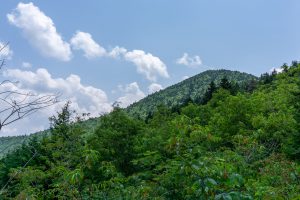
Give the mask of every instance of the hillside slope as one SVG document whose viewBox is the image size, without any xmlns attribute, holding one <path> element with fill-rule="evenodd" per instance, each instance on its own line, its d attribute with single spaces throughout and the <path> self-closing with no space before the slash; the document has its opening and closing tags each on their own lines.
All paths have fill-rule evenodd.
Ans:
<svg viewBox="0 0 300 200">
<path fill-rule="evenodd" d="M 257 79 L 257 77 L 249 74 L 236 71 L 224 70 L 208 70 L 185 80 L 148 96 L 145 98 L 131 105 L 125 110 L 132 116 L 139 117 L 137 118 L 145 119 L 147 115 L 150 111 L 154 111 L 158 105 L 163 104 L 172 107 L 180 105 L 189 97 L 193 100 L 197 98 L 202 97 L 211 81 L 215 81 L 217 84 L 223 77 L 227 77 L 229 81 L 241 84 L 242 83 L 247 82 L 253 79 Z M 13 137 L 0 137 L 0 158 L 8 152 L 18 147 L 28 140 L 29 136 L 15 136 Z M 82 122 L 83 125 L 87 130 L 92 128 L 98 120 L 95 118 Z M 34 135 L 43 135 L 43 132 L 31 134 Z"/>
<path fill-rule="evenodd" d="M 25 136 L 20 136 L 4 137 L 0 137 L 0 158 L 8 152 L 14 149 L 21 144 L 26 140 L 27 140 L 28 136 L 24 135 Z"/>
<path fill-rule="evenodd" d="M 131 105 L 126 109 L 129 114 L 133 116 L 145 119 L 148 113 L 153 111 L 157 106 L 162 104 L 167 106 L 171 108 L 182 104 L 186 99 L 190 98 L 193 100 L 203 96 L 207 88 L 211 81 L 213 81 L 218 84 L 222 78 L 226 76 L 229 81 L 241 84 L 258 78 L 250 74 L 244 73 L 237 71 L 233 71 L 227 70 L 221 69 L 223 70 L 209 70 L 201 73 L 185 80 L 169 87 L 165 89 L 150 95 L 143 99 Z"/>
<path fill-rule="evenodd" d="M 46 131 L 42 131 L 34 133 L 30 135 L 11 136 L 1 137 L 0 138 L 0 159 L 8 153 L 19 147 L 23 144 L 26 144 L 31 138 L 36 137 L 41 138 L 45 135 L 49 133 L 49 130 L 44 130 Z"/>
<path fill-rule="evenodd" d="M 50 130 L 48 128 L 47 130 L 41 131 L 27 135 L 12 136 L 10 137 L 8 136 L 4 137 L 0 137 L 0 159 L 8 153 L 14 150 L 15 149 L 19 148 L 22 144 L 26 144 L 29 140 L 35 137 L 42 138 L 46 135 L 49 134 L 50 134 Z M 80 122 L 81 126 L 89 133 L 93 132 L 96 127 L 97 121 L 100 119 L 98 118 L 91 118 L 87 120 Z"/>
<path fill-rule="evenodd" d="M 0 199 L 108 199 L 141 200 L 158 199 L 162 200 L 201 199 L 238 199 L 242 200 L 263 199 L 299 199 L 300 195 L 300 125 L 300 63 L 295 63 L 281 72 L 262 76 L 252 91 L 242 87 L 237 91 L 232 87 L 223 87 L 231 85 L 223 78 L 219 88 L 214 90 L 208 101 L 202 104 L 190 103 L 179 106 L 179 111 L 161 106 L 147 121 L 128 116 L 124 109 L 116 108 L 110 113 L 94 120 L 73 122 L 68 103 L 54 119 L 50 135 L 40 140 L 32 139 L 0 160 Z"/>
</svg>

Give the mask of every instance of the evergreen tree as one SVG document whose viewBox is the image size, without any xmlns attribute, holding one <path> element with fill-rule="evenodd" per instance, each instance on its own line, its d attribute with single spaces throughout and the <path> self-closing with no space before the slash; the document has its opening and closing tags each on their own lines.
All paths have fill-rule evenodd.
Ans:
<svg viewBox="0 0 300 200">
<path fill-rule="evenodd" d="M 236 95 L 240 90 L 241 92 L 241 88 L 239 84 L 237 83 L 236 83 L 232 84 L 232 86 L 231 91 L 230 91 L 232 95 Z"/>
<path fill-rule="evenodd" d="M 224 88 L 223 89 L 231 91 L 232 87 L 232 85 L 229 81 L 226 76 L 222 78 L 220 84 L 220 88 Z"/>
<path fill-rule="evenodd" d="M 260 78 L 260 82 L 263 84 L 268 84 L 272 82 L 273 80 L 272 76 L 268 73 L 263 73 Z"/>
<path fill-rule="evenodd" d="M 281 67 L 282 70 L 283 68 L 283 72 L 287 72 L 289 68 L 289 67 L 285 62 Z"/>
<path fill-rule="evenodd" d="M 298 61 L 292 61 L 292 63 L 291 67 L 294 68 L 298 67 L 299 63 Z"/>
<path fill-rule="evenodd" d="M 246 83 L 243 87 L 243 88 L 246 92 L 251 93 L 257 88 L 257 81 L 253 79 L 252 80 Z"/>
<path fill-rule="evenodd" d="M 201 104 L 205 104 L 211 99 L 213 94 L 217 89 L 216 85 L 213 80 L 212 82 L 211 80 L 211 82 L 208 87 L 208 88 L 205 93 L 204 96 L 201 101 Z"/>
</svg>

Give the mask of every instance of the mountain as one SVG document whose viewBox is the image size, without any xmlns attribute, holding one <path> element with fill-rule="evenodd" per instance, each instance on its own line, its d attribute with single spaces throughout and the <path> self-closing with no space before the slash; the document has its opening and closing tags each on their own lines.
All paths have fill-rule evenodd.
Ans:
<svg viewBox="0 0 300 200">
<path fill-rule="evenodd" d="M 132 199 L 159 199 L 163 200 L 200 199 L 239 199 L 243 200 L 262 199 L 299 199 L 300 193 L 300 103 L 300 63 L 296 62 L 291 66 L 286 68 L 280 73 L 265 74 L 256 82 L 251 82 L 244 87 L 237 87 L 224 78 L 224 73 L 233 82 L 240 82 L 241 86 L 248 79 L 236 77 L 247 76 L 241 73 L 222 71 L 213 71 L 214 80 L 218 81 L 222 78 L 217 87 L 210 84 L 199 104 L 174 101 L 180 106 L 168 110 L 166 106 L 158 106 L 157 111 L 146 120 L 128 116 L 124 109 L 116 107 L 113 112 L 95 119 L 74 122 L 68 103 L 57 116 L 53 116 L 52 129 L 47 137 L 32 139 L 0 159 L 0 199 Z M 175 86 L 173 97 L 182 92 L 182 88 L 188 87 L 194 89 L 205 88 L 203 79 L 193 78 L 157 93 L 161 95 Z M 187 98 L 199 99 L 198 93 L 193 96 L 189 92 Z M 201 76 L 210 78 L 205 71 Z M 143 104 L 147 107 L 153 105 Z M 197 82 L 192 84 L 191 80 Z"/>
<path fill-rule="evenodd" d="M 0 137 L 0 158 L 8 152 L 14 149 L 21 144 L 26 140 L 27 140 L 28 136 L 24 135 L 25 136 L 20 136 L 4 137 Z"/>
<path fill-rule="evenodd" d="M 10 152 L 19 147 L 23 144 L 25 144 L 32 138 L 38 136 L 36 137 L 41 138 L 48 133 L 49 133 L 49 130 L 44 130 L 46 131 L 42 131 L 34 133 L 30 135 L 11 136 L 1 137 L 0 138 L 0 159 L 9 152 Z"/>
<path fill-rule="evenodd" d="M 40 139 L 49 134 L 50 134 L 50 130 L 48 129 L 46 130 L 37 132 L 29 135 L 11 136 L 0 137 L 0 159 L 8 153 L 12 151 L 17 148 L 18 148 L 24 144 L 27 144 L 30 140 L 31 139 L 35 137 L 40 138 Z M 81 126 L 84 127 L 85 130 L 89 130 L 89 133 L 94 131 L 96 127 L 98 119 L 99 118 L 91 118 L 87 120 L 80 122 Z"/>
<path fill-rule="evenodd" d="M 257 80 L 258 78 L 250 74 L 244 73 L 237 71 L 233 71 L 227 70 L 221 69 L 223 70 L 209 70 L 189 78 L 183 81 L 152 94 L 141 100 L 131 105 L 125 109 L 129 114 L 129 115 L 143 119 L 147 117 L 148 113 L 153 112 L 159 105 L 163 104 L 171 108 L 176 106 L 180 106 L 185 100 L 190 98 L 194 100 L 202 97 L 211 81 L 213 81 L 218 84 L 223 77 L 227 77 L 228 80 L 235 83 L 242 84 L 248 82 L 252 80 Z M 23 143 L 27 141 L 31 137 L 25 136 L 15 136 L 13 137 L 0 137 L 0 158 L 8 152 L 18 147 Z M 91 119 L 81 123 L 88 129 L 92 128 L 96 124 L 97 119 Z M 31 135 L 43 135 L 43 132 L 39 132 Z"/>
<path fill-rule="evenodd" d="M 237 83 L 241 85 L 250 81 L 259 79 L 255 76 L 250 74 L 244 73 L 237 71 L 233 71 L 221 69 L 222 70 L 209 70 L 201 73 L 169 87 L 165 89 L 152 94 L 141 100 L 129 106 L 126 110 L 131 116 L 138 117 L 142 119 L 146 118 L 149 112 L 153 112 L 156 108 L 158 106 L 162 104 L 170 108 L 181 105 L 189 98 L 194 101 L 198 98 L 202 97 L 206 91 L 211 81 L 214 81 L 217 85 L 222 78 L 226 77 L 229 81 L 233 83 Z"/>
</svg>

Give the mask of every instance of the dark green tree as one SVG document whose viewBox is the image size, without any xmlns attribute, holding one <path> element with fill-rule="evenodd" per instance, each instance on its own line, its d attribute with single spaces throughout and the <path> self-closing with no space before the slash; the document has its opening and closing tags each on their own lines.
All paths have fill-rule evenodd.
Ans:
<svg viewBox="0 0 300 200">
<path fill-rule="evenodd" d="M 272 82 L 273 81 L 273 77 L 268 73 L 263 73 L 260 77 L 260 82 L 263 84 L 268 84 Z"/>
<path fill-rule="evenodd" d="M 213 82 L 215 81 L 211 81 L 211 82 L 208 87 L 201 101 L 201 104 L 205 104 L 211 99 L 213 94 L 217 89 L 217 87 L 215 83 Z"/>
<path fill-rule="evenodd" d="M 61 111 L 59 112 L 57 112 L 57 116 L 53 116 L 49 118 L 50 124 L 50 130 L 52 134 L 52 137 L 57 137 L 55 136 L 61 137 L 67 139 L 68 137 L 68 132 L 70 127 L 71 121 L 71 117 L 73 113 L 75 112 L 70 110 L 70 106 L 71 102 L 68 101 L 63 107 Z"/>
<path fill-rule="evenodd" d="M 220 88 L 224 88 L 223 89 L 231 91 L 232 87 L 232 85 L 226 76 L 222 78 L 220 82 Z"/>
<path fill-rule="evenodd" d="M 111 113 L 101 118 L 99 126 L 95 132 L 94 136 L 89 141 L 93 149 L 99 152 L 103 161 L 113 162 L 118 169 L 126 175 L 130 174 L 134 170 L 133 166 L 131 162 L 135 155 L 134 148 L 134 139 L 137 134 L 142 130 L 141 122 L 137 120 L 128 117 L 122 109 L 117 108 Z"/>
<path fill-rule="evenodd" d="M 281 67 L 281 68 L 283 71 L 284 72 L 288 72 L 289 68 L 289 67 L 285 62 Z"/>
<path fill-rule="evenodd" d="M 244 91 L 249 92 L 247 93 L 251 93 L 257 88 L 258 82 L 258 81 L 254 79 L 253 79 L 249 81 L 243 86 Z"/>
</svg>

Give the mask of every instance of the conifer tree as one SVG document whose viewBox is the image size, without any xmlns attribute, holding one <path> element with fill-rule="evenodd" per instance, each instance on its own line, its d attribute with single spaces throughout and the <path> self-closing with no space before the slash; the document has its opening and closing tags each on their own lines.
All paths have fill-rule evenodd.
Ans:
<svg viewBox="0 0 300 200">
<path fill-rule="evenodd" d="M 228 79 L 226 78 L 228 77 L 223 77 L 221 80 L 220 84 L 220 88 L 221 88 L 231 91 L 232 87 L 232 86 Z"/>
<path fill-rule="evenodd" d="M 204 104 L 205 104 L 211 99 L 213 94 L 217 89 L 216 84 L 215 85 L 214 81 L 210 81 L 212 82 L 210 83 L 208 88 L 205 93 L 201 103 Z"/>
</svg>

